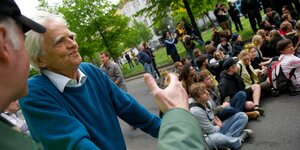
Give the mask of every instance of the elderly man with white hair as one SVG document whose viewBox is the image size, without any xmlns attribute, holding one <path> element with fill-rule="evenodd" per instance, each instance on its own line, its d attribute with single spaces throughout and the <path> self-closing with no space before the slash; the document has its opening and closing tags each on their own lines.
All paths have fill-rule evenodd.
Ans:
<svg viewBox="0 0 300 150">
<path fill-rule="evenodd" d="M 29 92 L 27 96 L 20 100 L 20 105 L 32 136 L 33 138 L 42 143 L 45 149 L 61 149 L 65 150 L 78 149 L 126 149 L 125 142 L 121 130 L 118 117 L 132 126 L 139 128 L 154 137 L 157 137 L 161 121 L 158 117 L 148 111 L 127 93 L 118 88 L 98 67 L 88 63 L 83 63 L 79 52 L 79 48 L 75 39 L 75 34 L 68 29 L 66 21 L 60 16 L 47 13 L 40 13 L 35 20 L 46 27 L 47 32 L 43 34 L 39 34 L 32 32 L 27 32 L 25 43 L 29 53 L 31 64 L 36 70 L 40 71 L 41 74 L 32 77 L 28 80 Z"/>
</svg>

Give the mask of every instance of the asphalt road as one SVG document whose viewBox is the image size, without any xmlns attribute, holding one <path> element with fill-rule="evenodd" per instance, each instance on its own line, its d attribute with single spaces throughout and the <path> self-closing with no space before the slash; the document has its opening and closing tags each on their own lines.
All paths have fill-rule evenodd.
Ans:
<svg viewBox="0 0 300 150">
<path fill-rule="evenodd" d="M 254 133 L 253 136 L 246 141 L 239 150 L 299 150 L 300 148 L 300 95 L 296 96 L 289 96 L 288 94 L 277 97 L 266 98 L 261 100 L 261 106 L 265 111 L 265 115 L 261 117 L 257 120 L 249 121 L 247 128 L 253 129 Z M 157 140 L 146 134 L 138 129 L 134 130 L 127 124 L 120 120 L 121 126 L 128 150 L 155 150 L 156 148 Z M 133 80 L 126 81 L 130 94 L 134 97 L 144 106 L 150 111 L 158 115 L 158 109 L 155 104 L 152 96 L 145 84 L 143 79 L 144 78 L 140 77 Z"/>
</svg>

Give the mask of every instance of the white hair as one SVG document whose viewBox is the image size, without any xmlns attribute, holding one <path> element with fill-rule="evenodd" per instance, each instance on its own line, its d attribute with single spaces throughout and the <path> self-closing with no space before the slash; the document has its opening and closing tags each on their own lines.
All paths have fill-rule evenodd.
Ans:
<svg viewBox="0 0 300 150">
<path fill-rule="evenodd" d="M 40 71 L 40 69 L 38 65 L 37 64 L 37 58 L 45 54 L 45 50 L 43 50 L 43 38 L 42 34 L 30 30 L 24 35 L 26 35 L 25 42 L 25 46 L 28 52 L 29 57 L 30 59 L 30 63 L 33 68 L 38 71 Z M 63 16 L 64 15 L 59 14 L 57 15 L 46 12 L 40 12 L 33 18 L 32 18 L 34 21 L 42 25 L 45 25 L 48 20 L 53 20 L 53 21 L 65 24 L 67 27 L 67 23 Z"/>
<path fill-rule="evenodd" d="M 17 31 L 21 29 L 18 28 L 22 28 L 16 23 L 16 21 L 9 17 L 4 16 L 0 16 L 0 23 L 7 31 L 7 40 L 9 40 L 11 42 L 14 49 L 15 50 L 19 50 L 20 48 L 21 39 L 20 38 L 16 38 L 17 33 L 18 35 Z"/>
</svg>

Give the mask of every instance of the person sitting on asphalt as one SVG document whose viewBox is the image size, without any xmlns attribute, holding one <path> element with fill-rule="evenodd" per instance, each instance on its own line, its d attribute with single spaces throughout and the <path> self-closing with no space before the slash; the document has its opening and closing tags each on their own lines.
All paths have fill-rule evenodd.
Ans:
<svg viewBox="0 0 300 150">
<path fill-rule="evenodd" d="M 216 105 L 215 110 L 217 112 L 215 112 L 222 121 L 226 119 L 233 114 L 234 114 L 237 112 L 244 112 L 245 105 L 246 101 L 246 94 L 244 91 L 240 91 L 233 96 L 229 101 L 223 101 L 222 103 L 220 93 L 218 87 L 218 85 L 215 85 L 213 81 L 213 76 L 206 70 L 204 71 L 200 71 L 197 75 L 197 82 L 204 83 L 206 86 L 206 88 L 209 93 L 211 99 L 214 103 Z M 248 113 L 252 113 L 254 112 L 250 112 Z"/>
<path fill-rule="evenodd" d="M 189 63 L 188 63 L 184 65 L 181 73 L 179 76 L 179 78 L 183 87 L 186 91 L 189 96 L 190 96 L 190 86 L 195 83 L 196 76 L 196 72 L 192 65 Z"/>
<path fill-rule="evenodd" d="M 199 123 L 197 119 L 189 111 L 188 96 L 175 74 L 169 73 L 167 79 L 169 81 L 164 89 L 159 88 L 154 79 L 150 74 L 145 74 L 144 77 L 145 82 L 148 87 L 153 95 L 156 103 L 162 113 L 164 113 L 162 120 L 158 137 L 157 148 L 159 150 L 178 150 L 187 149 L 204 150 L 204 142 L 203 137 L 203 133 Z"/>
<path fill-rule="evenodd" d="M 222 103 L 224 101 L 230 101 L 226 99 L 231 99 L 234 95 L 240 91 L 245 91 L 246 93 L 247 98 L 246 99 L 247 101 L 245 105 L 245 111 L 248 112 L 254 111 L 257 115 L 247 116 L 251 119 L 256 119 L 261 115 L 263 115 L 264 111 L 263 109 L 259 107 L 260 98 L 261 92 L 261 88 L 258 84 L 254 84 L 249 88 L 246 89 L 241 77 L 237 74 L 238 72 L 237 61 L 231 58 L 229 58 L 224 61 L 223 66 L 224 70 L 221 73 L 221 79 L 218 86 L 221 96 Z"/>
<path fill-rule="evenodd" d="M 237 64 L 237 66 L 239 69 L 238 74 L 242 79 L 245 86 L 245 89 L 249 88 L 254 84 L 259 84 L 261 88 L 261 92 L 263 96 L 271 96 L 269 95 L 275 96 L 279 96 L 279 92 L 275 91 L 269 81 L 266 75 L 267 75 L 267 69 L 261 69 L 263 70 L 256 69 L 255 71 L 251 64 L 249 53 L 246 51 L 244 50 L 240 52 L 239 56 L 239 60 Z"/>
<path fill-rule="evenodd" d="M 278 29 L 280 25 L 281 21 L 281 18 L 279 14 L 275 11 L 273 11 L 271 7 L 267 7 L 265 11 L 267 13 L 263 16 L 262 20 L 265 20 L 269 22 L 270 24 L 271 25 L 277 28 Z"/>
<path fill-rule="evenodd" d="M 291 80 L 292 84 L 294 87 L 295 92 L 300 92 L 300 58 L 294 55 L 295 53 L 292 43 L 292 41 L 288 39 L 284 39 L 284 40 L 279 41 L 276 47 L 277 50 L 281 52 L 279 59 L 281 61 L 280 63 L 282 70 L 286 77 L 287 77 L 291 76 L 289 75 L 292 69 L 295 68 L 296 68 L 295 73 L 294 71 L 294 76 L 291 77 Z"/>
<path fill-rule="evenodd" d="M 232 56 L 232 47 L 230 43 L 228 42 L 226 38 L 221 38 L 220 43 L 219 45 L 218 43 L 217 50 L 221 50 L 227 57 L 230 56 Z"/>
<path fill-rule="evenodd" d="M 75 37 L 75 33 L 71 32 L 67 26 L 66 20 L 61 16 L 43 12 L 45 13 L 39 13 L 35 20 L 45 26 L 47 30 L 44 34 L 38 34 L 31 31 L 27 32 L 25 42 L 31 60 L 31 64 L 35 69 L 42 73 L 32 77 L 28 80 L 29 94 L 19 101 L 23 113 L 29 127 L 30 132 L 33 138 L 43 144 L 44 149 L 59 149 L 63 150 L 70 149 L 126 149 L 125 142 L 122 133 L 118 117 L 130 125 L 138 128 L 154 137 L 158 137 L 161 119 L 146 109 L 140 104 L 134 98 L 114 84 L 108 76 L 97 67 L 89 63 L 83 63 Z"/>
<path fill-rule="evenodd" d="M 206 85 L 202 83 L 196 83 L 191 86 L 191 92 L 190 107 L 190 111 L 198 120 L 203 131 L 205 135 L 205 140 L 207 144 L 210 149 L 217 148 L 215 149 L 222 148 L 231 148 L 236 149 L 240 147 L 246 138 L 250 137 L 253 133 L 253 131 L 249 129 L 244 129 L 248 122 L 248 116 L 243 112 L 238 112 L 233 115 L 222 122 L 214 113 L 213 110 L 215 106 L 214 102 L 210 99 L 209 93 L 206 89 Z"/>
</svg>

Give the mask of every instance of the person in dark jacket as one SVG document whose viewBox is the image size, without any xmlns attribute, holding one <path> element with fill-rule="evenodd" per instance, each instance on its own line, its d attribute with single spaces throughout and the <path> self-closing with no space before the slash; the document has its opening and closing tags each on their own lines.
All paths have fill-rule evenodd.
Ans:
<svg viewBox="0 0 300 150">
<path fill-rule="evenodd" d="M 151 57 L 146 53 L 146 49 L 143 44 L 140 44 L 139 47 L 139 53 L 137 55 L 138 61 L 143 65 L 145 72 L 151 74 L 154 78 L 155 76 L 155 74 L 153 66 Z"/>
<path fill-rule="evenodd" d="M 154 55 L 152 50 L 151 49 L 147 44 L 146 42 L 142 42 L 142 43 L 145 48 L 145 52 L 151 57 L 152 61 L 153 67 L 156 73 L 159 78 L 161 77 L 159 70 L 158 71 L 157 66 L 155 60 L 155 55 Z"/>
<path fill-rule="evenodd" d="M 243 30 L 243 26 L 242 26 L 239 14 L 239 10 L 231 3 L 233 2 L 228 2 L 229 7 L 228 12 L 231 18 L 235 25 L 237 31 Z"/>
<path fill-rule="evenodd" d="M 174 38 L 171 38 L 171 35 L 169 31 L 165 31 L 167 32 L 164 32 L 162 37 L 163 37 L 164 44 L 166 47 L 167 55 L 170 55 L 174 63 L 178 61 L 180 61 L 180 57 L 177 50 L 175 45 L 178 41 L 177 38 L 177 34 L 174 34 Z"/>
<path fill-rule="evenodd" d="M 232 45 L 232 55 L 233 57 L 238 55 L 243 48 L 244 44 L 244 41 L 243 43 L 241 35 L 237 34 L 235 34 L 233 35 L 231 40 L 233 44 Z"/>
<path fill-rule="evenodd" d="M 257 25 L 259 26 L 260 23 L 262 19 L 260 12 L 260 3 L 256 0 L 242 0 L 241 3 L 241 10 L 244 16 L 249 18 L 249 21 L 252 29 L 255 34 L 257 30 Z"/>
<path fill-rule="evenodd" d="M 249 88 L 246 89 L 241 77 L 237 74 L 238 72 L 237 61 L 231 58 L 229 58 L 224 61 L 223 65 L 223 69 L 224 69 L 221 73 L 221 78 L 218 86 L 220 93 L 221 97 L 221 101 L 229 101 L 226 99 L 229 99 L 233 97 L 237 92 L 241 91 L 245 91 L 247 96 L 247 101 L 245 105 L 245 110 L 254 110 L 258 111 L 261 116 L 265 112 L 259 106 L 261 92 L 261 88 L 258 84 L 254 84 Z"/>
</svg>

